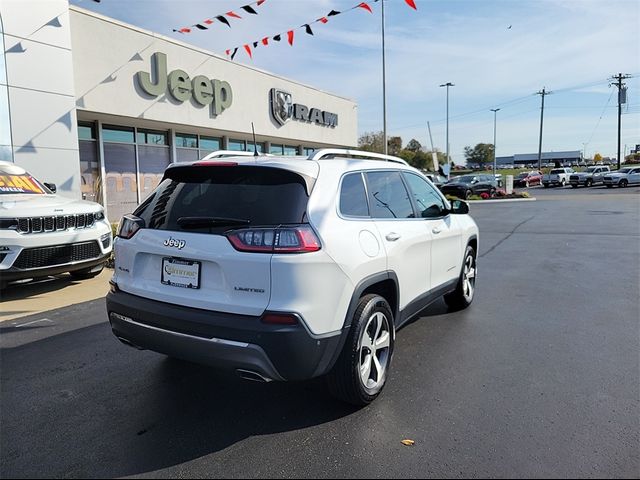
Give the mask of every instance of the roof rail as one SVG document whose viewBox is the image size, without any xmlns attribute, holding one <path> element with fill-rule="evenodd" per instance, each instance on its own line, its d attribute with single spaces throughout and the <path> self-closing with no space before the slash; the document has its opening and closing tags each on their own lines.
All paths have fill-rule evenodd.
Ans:
<svg viewBox="0 0 640 480">
<path fill-rule="evenodd" d="M 256 153 L 249 151 L 243 151 L 223 150 L 219 150 L 208 154 L 200 160 L 208 160 L 224 158 L 235 157 L 253 157 Z M 271 154 L 259 153 L 259 156 L 272 156 Z"/>
<path fill-rule="evenodd" d="M 322 149 L 309 155 L 308 160 L 318 160 L 334 158 L 338 156 L 343 157 L 351 157 L 375 160 L 379 160 L 393 162 L 408 165 L 406 161 L 398 157 L 359 150 L 341 149 L 334 148 L 330 149 Z"/>
</svg>

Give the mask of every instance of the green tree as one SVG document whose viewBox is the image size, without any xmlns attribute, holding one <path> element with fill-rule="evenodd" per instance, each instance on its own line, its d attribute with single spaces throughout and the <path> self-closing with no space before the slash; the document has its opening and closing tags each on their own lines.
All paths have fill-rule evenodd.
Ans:
<svg viewBox="0 0 640 480">
<path fill-rule="evenodd" d="M 493 157 L 494 147 L 492 144 L 478 143 L 475 147 L 471 148 L 470 146 L 465 147 L 464 152 L 465 158 L 468 165 L 473 164 L 477 164 L 481 165 L 487 163 L 493 163 Z"/>
<path fill-rule="evenodd" d="M 365 151 L 380 153 L 384 153 L 384 147 L 383 132 L 366 132 L 358 138 L 358 148 Z M 387 141 L 388 149 L 388 153 L 391 155 L 398 155 L 402 148 L 402 138 L 398 136 L 394 137 L 388 137 Z"/>
<path fill-rule="evenodd" d="M 415 139 L 411 139 L 408 143 L 405 148 L 405 149 L 413 152 L 417 152 L 422 150 L 422 145 Z"/>
</svg>

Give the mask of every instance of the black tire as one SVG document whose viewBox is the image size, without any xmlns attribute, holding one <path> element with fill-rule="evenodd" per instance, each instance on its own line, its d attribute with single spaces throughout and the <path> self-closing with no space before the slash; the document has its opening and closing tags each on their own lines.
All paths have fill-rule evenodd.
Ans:
<svg viewBox="0 0 640 480">
<path fill-rule="evenodd" d="M 477 276 L 476 253 L 473 247 L 470 244 L 466 249 L 458 282 L 455 291 L 444 296 L 444 299 L 450 310 L 455 311 L 467 308 L 472 302 L 475 295 L 475 283 Z M 466 293 L 465 280 L 466 274 L 467 272 L 466 267 L 470 258 L 471 258 L 471 266 L 473 269 L 473 276 L 471 282 L 471 291 L 470 295 Z"/>
<path fill-rule="evenodd" d="M 593 183 L 591 179 L 587 179 L 585 183 L 586 188 L 587 187 L 591 187 Z"/>
<path fill-rule="evenodd" d="M 561 182 L 561 187 L 565 187 L 566 186 L 566 182 L 563 178 Z"/>
<path fill-rule="evenodd" d="M 369 294 L 362 297 L 354 314 L 351 327 L 343 349 L 333 369 L 326 377 L 329 390 L 334 397 L 351 404 L 362 407 L 368 405 L 378 397 L 386 383 L 393 352 L 395 333 L 393 314 L 389 305 L 383 297 L 375 294 Z M 381 348 L 384 365 L 382 376 L 372 388 L 364 384 L 360 371 L 363 350 L 367 347 L 361 345 L 361 339 L 368 337 L 372 341 L 367 329 L 378 312 L 386 318 L 389 345 L 384 353 Z M 380 328 L 380 334 L 384 333 Z"/>
<path fill-rule="evenodd" d="M 571 184 L 572 188 L 576 188 L 579 186 L 576 184 Z"/>
<path fill-rule="evenodd" d="M 88 279 L 93 278 L 98 275 L 103 271 L 105 264 L 103 264 L 85 269 L 69 272 L 73 279 L 80 280 L 84 280 Z"/>
<path fill-rule="evenodd" d="M 624 179 L 620 181 L 620 187 L 622 188 L 626 188 L 628 185 L 628 181 L 625 179 Z"/>
<path fill-rule="evenodd" d="M 606 187 L 609 188 L 613 188 L 613 184 L 606 184 Z"/>
<path fill-rule="evenodd" d="M 470 190 L 466 190 L 464 194 L 464 198 L 465 200 L 469 199 L 469 197 L 474 193 Z"/>
<path fill-rule="evenodd" d="M 545 188 L 549 188 L 549 184 L 543 184 L 544 189 Z"/>
<path fill-rule="evenodd" d="M 495 197 L 497 192 L 495 188 L 491 188 L 490 193 L 489 191 L 490 198 L 494 198 Z"/>
</svg>

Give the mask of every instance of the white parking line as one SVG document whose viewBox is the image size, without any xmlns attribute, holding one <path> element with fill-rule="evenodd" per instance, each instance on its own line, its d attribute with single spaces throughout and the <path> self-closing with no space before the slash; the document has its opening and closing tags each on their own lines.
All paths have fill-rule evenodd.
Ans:
<svg viewBox="0 0 640 480">
<path fill-rule="evenodd" d="M 47 318 L 43 318 L 43 319 L 36 320 L 22 324 L 16 325 L 15 324 L 11 326 L 18 327 L 23 327 L 37 323 L 41 322 L 45 322 L 54 323 L 53 321 Z"/>
</svg>

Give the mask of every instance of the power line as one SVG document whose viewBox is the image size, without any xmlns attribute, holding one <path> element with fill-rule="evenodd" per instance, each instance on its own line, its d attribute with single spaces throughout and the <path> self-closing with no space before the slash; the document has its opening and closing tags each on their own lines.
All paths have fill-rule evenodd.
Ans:
<svg viewBox="0 0 640 480">
<path fill-rule="evenodd" d="M 589 145 L 595 134 L 598 128 L 605 113 L 606 109 L 607 109 L 613 95 L 614 92 L 613 89 L 603 109 L 595 127 L 589 139 L 586 143 L 586 145 Z"/>
</svg>

